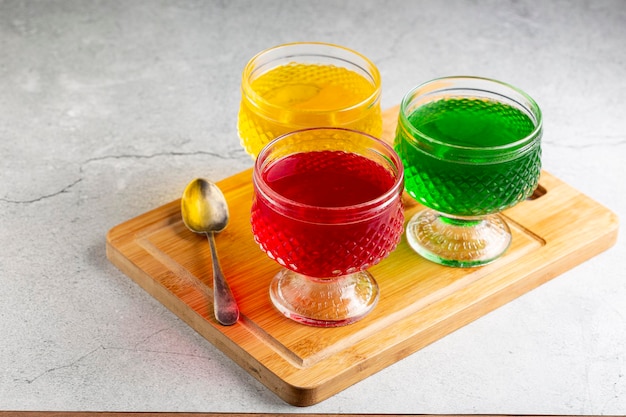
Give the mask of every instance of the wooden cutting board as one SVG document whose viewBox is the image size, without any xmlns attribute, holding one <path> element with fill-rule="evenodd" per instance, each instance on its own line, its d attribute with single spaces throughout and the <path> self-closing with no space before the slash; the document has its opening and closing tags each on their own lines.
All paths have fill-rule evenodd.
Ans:
<svg viewBox="0 0 626 417">
<path fill-rule="evenodd" d="M 370 270 L 377 280 L 381 291 L 380 301 L 373 311 L 361 321 L 345 327 L 322 329 L 298 324 L 284 317 L 272 307 L 268 293 L 269 282 L 280 267 L 262 252 L 253 240 L 249 220 L 252 198 L 251 169 L 217 182 L 229 203 L 231 220 L 226 230 L 215 236 L 222 266 L 240 306 L 242 315 L 238 323 L 228 327 L 219 326 L 212 313 L 212 284 L 210 250 L 205 237 L 189 232 L 183 224 L 180 213 L 180 201 L 176 200 L 112 228 L 107 235 L 106 248 L 110 261 L 199 333 L 286 402 L 298 406 L 315 404 L 411 354 L 607 249 L 616 242 L 618 230 L 618 218 L 611 211 L 544 171 L 540 180 L 540 193 L 504 212 L 513 233 L 513 245 L 502 258 L 487 266 L 471 269 L 448 268 L 426 261 L 412 251 L 404 238 L 396 250 L 385 260 Z M 385 130 L 382 138 L 392 142 L 398 107 L 384 111 Z M 405 200 L 407 220 L 422 207 L 407 196 Z"/>
</svg>

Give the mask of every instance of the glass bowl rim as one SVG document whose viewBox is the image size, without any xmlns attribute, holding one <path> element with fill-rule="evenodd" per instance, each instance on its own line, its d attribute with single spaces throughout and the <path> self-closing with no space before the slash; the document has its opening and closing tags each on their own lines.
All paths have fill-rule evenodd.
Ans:
<svg viewBox="0 0 626 417">
<path fill-rule="evenodd" d="M 490 78 L 474 76 L 448 76 L 431 79 L 414 87 L 405 94 L 401 102 L 399 110 L 399 116 L 402 127 L 410 132 L 412 137 L 419 136 L 419 138 L 433 144 L 463 151 L 474 151 L 487 152 L 513 150 L 517 153 L 523 153 L 528 147 L 532 147 L 536 140 L 540 138 L 543 127 L 543 116 L 540 108 L 533 98 L 522 90 L 510 84 Z M 520 104 L 526 110 L 531 112 L 536 122 L 532 131 L 527 135 L 519 140 L 502 145 L 482 147 L 450 144 L 434 138 L 421 131 L 408 121 L 408 116 L 404 110 L 415 96 L 418 91 L 438 83 L 448 81 L 462 81 L 467 80 L 471 82 L 482 82 L 502 87 L 522 96 L 530 105 L 531 109 L 529 109 L 518 101 L 511 97 L 497 92 L 488 90 L 487 87 L 479 88 L 474 88 L 461 85 L 448 88 L 437 89 L 437 91 L 456 90 L 472 90 L 485 92 L 501 96 Z"/>
<path fill-rule="evenodd" d="M 292 208 L 302 208 L 315 210 L 319 213 L 337 213 L 348 211 L 367 212 L 385 207 L 395 200 L 395 194 L 400 199 L 404 184 L 404 167 L 400 158 L 391 145 L 380 139 L 367 133 L 351 129 L 339 127 L 312 127 L 288 132 L 268 142 L 259 153 L 254 163 L 253 172 L 253 183 L 256 189 L 262 193 L 266 199 L 274 205 L 285 206 Z M 319 206 L 302 203 L 284 196 L 274 190 L 262 179 L 262 175 L 265 159 L 274 146 L 294 135 L 304 133 L 308 131 L 322 131 L 325 130 L 339 132 L 343 131 L 353 134 L 357 134 L 370 139 L 375 143 L 383 147 L 387 154 L 380 154 L 389 161 L 395 169 L 395 177 L 392 186 L 382 194 L 373 199 L 357 204 L 336 207 L 332 206 Z M 344 151 L 341 149 L 331 149 L 335 151 Z M 292 155 L 298 152 L 288 154 Z"/>
<path fill-rule="evenodd" d="M 250 103 L 260 109 L 259 103 L 264 107 L 286 111 L 294 113 L 309 114 L 319 114 L 319 115 L 350 112 L 367 104 L 368 107 L 372 107 L 380 99 L 382 90 L 382 80 L 380 72 L 376 65 L 366 56 L 359 52 L 344 46 L 332 43 L 308 41 L 309 42 L 293 42 L 280 44 L 261 51 L 254 55 L 246 64 L 241 76 L 241 88 L 242 96 L 248 98 Z M 332 110 L 312 110 L 302 109 L 294 110 L 284 106 L 274 104 L 265 99 L 257 93 L 252 88 L 249 81 L 249 76 L 258 60 L 264 56 L 275 51 L 301 46 L 305 48 L 326 47 L 348 53 L 364 61 L 369 68 L 365 68 L 346 59 L 316 52 L 308 53 L 294 53 L 290 55 L 286 55 L 283 57 L 310 56 L 330 57 L 330 58 L 348 62 L 360 68 L 372 78 L 374 89 L 372 93 L 361 101 L 350 106 Z"/>
</svg>

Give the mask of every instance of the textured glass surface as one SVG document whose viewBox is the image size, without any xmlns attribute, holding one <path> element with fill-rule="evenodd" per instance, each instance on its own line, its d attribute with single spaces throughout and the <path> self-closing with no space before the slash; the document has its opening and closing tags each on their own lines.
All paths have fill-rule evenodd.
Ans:
<svg viewBox="0 0 626 417">
<path fill-rule="evenodd" d="M 307 127 L 328 126 L 343 127 L 371 134 L 377 137 L 382 133 L 382 120 L 380 102 L 371 100 L 380 86 L 356 71 L 329 63 L 300 63 L 296 61 L 300 58 L 296 55 L 290 58 L 293 62 L 277 66 L 249 82 L 249 90 L 244 90 L 238 117 L 238 131 L 242 145 L 250 155 L 257 155 L 261 148 L 272 139 L 289 132 Z"/>
<path fill-rule="evenodd" d="M 395 147 L 405 165 L 406 189 L 411 196 L 424 205 L 440 212 L 461 216 L 475 216 L 498 212 L 530 196 L 537 185 L 541 167 L 541 150 L 538 140 L 530 146 L 498 151 L 498 147 L 521 140 L 532 132 L 535 126 L 524 113 L 510 106 L 488 101 L 487 100 L 441 100 L 419 108 L 409 115 L 407 121 L 420 132 L 412 136 L 410 127 L 402 126 L 402 119 L 398 125 Z"/>
<path fill-rule="evenodd" d="M 507 250 L 512 240 L 510 229 L 499 212 L 529 197 L 537 187 L 541 170 L 541 113 L 535 102 L 520 90 L 497 81 L 473 77 L 447 77 L 422 84 L 405 95 L 401 105 L 394 146 L 403 163 L 405 171 L 405 189 L 411 196 L 427 208 L 414 215 L 407 224 L 406 233 L 408 244 L 424 258 L 443 265 L 458 267 L 473 267 L 493 262 Z"/>
</svg>

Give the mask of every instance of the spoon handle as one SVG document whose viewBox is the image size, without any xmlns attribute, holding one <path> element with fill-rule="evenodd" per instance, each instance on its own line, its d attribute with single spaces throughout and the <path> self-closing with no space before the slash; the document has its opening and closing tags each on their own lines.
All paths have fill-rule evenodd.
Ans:
<svg viewBox="0 0 626 417">
<path fill-rule="evenodd" d="M 213 271 L 214 314 L 219 323 L 223 325 L 232 325 L 239 319 L 239 311 L 238 306 L 222 272 L 218 257 L 213 232 L 207 232 L 206 234 L 210 245 L 211 251 Z"/>
</svg>

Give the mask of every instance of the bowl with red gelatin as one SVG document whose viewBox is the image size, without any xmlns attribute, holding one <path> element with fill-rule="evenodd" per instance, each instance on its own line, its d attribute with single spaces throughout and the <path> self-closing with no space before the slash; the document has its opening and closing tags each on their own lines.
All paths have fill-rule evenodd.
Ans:
<svg viewBox="0 0 626 417">
<path fill-rule="evenodd" d="M 254 198 L 251 214 L 252 229 L 255 240 L 266 254 L 283 267 L 271 281 L 270 296 L 274 306 L 286 316 L 301 323 L 315 326 L 332 327 L 350 324 L 362 318 L 374 308 L 379 297 L 379 286 L 367 269 L 383 260 L 397 246 L 403 230 L 404 216 L 401 198 L 404 171 L 398 156 L 390 146 L 369 134 L 342 128 L 312 128 L 289 133 L 274 140 L 264 147 L 256 160 L 253 174 Z"/>
</svg>

